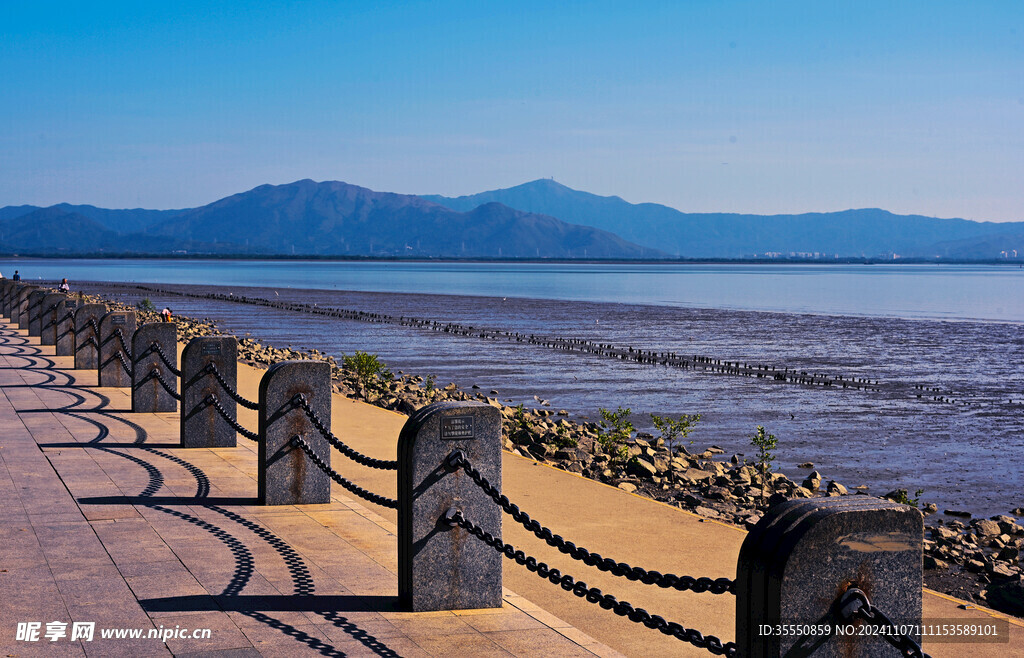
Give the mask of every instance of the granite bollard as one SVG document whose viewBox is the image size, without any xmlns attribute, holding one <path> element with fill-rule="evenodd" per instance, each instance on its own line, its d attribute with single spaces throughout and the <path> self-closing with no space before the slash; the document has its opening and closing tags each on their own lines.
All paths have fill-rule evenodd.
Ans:
<svg viewBox="0 0 1024 658">
<path fill-rule="evenodd" d="M 16 303 L 16 311 L 17 317 L 11 320 L 18 323 L 18 328 L 27 330 L 29 319 L 28 315 L 29 295 L 39 289 L 34 286 L 25 285 L 18 291 Z"/>
<path fill-rule="evenodd" d="M 17 283 L 9 279 L 0 280 L 0 314 L 9 318 L 10 313 L 9 304 L 9 300 L 13 287 Z"/>
<path fill-rule="evenodd" d="M 52 291 L 44 289 L 36 289 L 29 294 L 27 310 L 28 318 L 28 324 L 27 328 L 30 336 L 40 336 L 41 332 L 41 318 L 43 314 L 43 301 L 47 295 L 52 294 Z"/>
<path fill-rule="evenodd" d="M 501 490 L 501 414 L 496 408 L 477 402 L 437 402 L 422 408 L 409 418 L 400 434 L 398 448 L 399 603 L 410 611 L 423 611 L 502 607 L 502 555 L 461 528 L 449 526 L 444 519 L 449 509 L 456 508 L 468 519 L 496 536 L 501 536 L 502 511 L 461 469 L 451 472 L 446 466 L 446 459 L 454 450 L 461 450 L 472 465 L 497 489 Z"/>
<path fill-rule="evenodd" d="M 263 505 L 277 505 L 325 503 L 330 501 L 331 477 L 313 463 L 300 446 L 293 445 L 292 438 L 298 435 L 325 464 L 330 464 L 330 444 L 316 429 L 302 409 L 294 404 L 294 396 L 301 394 L 323 425 L 329 428 L 331 424 L 331 369 L 329 363 L 310 361 L 284 361 L 271 366 L 261 380 L 259 392 L 258 496 Z"/>
<path fill-rule="evenodd" d="M 174 323 L 164 322 L 142 324 L 134 333 L 132 340 L 132 412 L 172 412 L 177 410 L 178 377 L 176 372 L 177 368 L 177 327 Z"/>
<path fill-rule="evenodd" d="M 128 387 L 132 385 L 130 342 L 136 328 L 136 316 L 134 311 L 109 311 L 99 320 L 99 370 L 98 385 L 102 387 Z"/>
<path fill-rule="evenodd" d="M 74 322 L 75 312 L 79 306 L 79 299 L 68 297 L 60 303 L 54 313 L 57 319 L 55 331 L 55 356 L 75 356 L 75 327 Z"/>
<path fill-rule="evenodd" d="M 85 304 L 76 309 L 73 321 L 74 325 L 74 351 L 76 369 L 97 369 L 99 364 L 99 321 L 107 312 L 107 307 L 103 304 L 93 303 L 95 304 Z"/>
<path fill-rule="evenodd" d="M 236 447 L 237 431 L 226 422 L 208 400 L 210 396 L 216 396 L 221 407 L 229 417 L 237 419 L 237 405 L 234 399 L 224 391 L 211 369 L 215 368 L 227 385 L 237 392 L 237 340 L 232 336 L 207 336 L 193 338 L 185 347 L 182 354 L 181 378 L 182 390 L 180 425 L 181 446 L 186 448 L 203 447 Z"/>
<path fill-rule="evenodd" d="M 45 345 L 56 345 L 56 340 L 58 317 L 58 307 L 63 308 L 63 302 L 67 299 L 66 295 L 59 293 L 50 293 L 45 296 L 42 301 L 42 313 L 40 317 L 40 344 Z"/>
<path fill-rule="evenodd" d="M 736 635 L 739 655 L 750 656 L 820 656 L 892 656 L 893 648 L 879 635 L 810 634 L 805 636 L 765 633 L 762 628 L 783 624 L 812 625 L 860 625 L 861 621 L 844 621 L 837 615 L 837 604 L 847 590 L 854 587 L 864 592 L 873 604 L 898 624 L 920 624 L 922 613 L 923 559 L 923 517 L 916 508 L 862 495 L 794 500 L 771 507 L 744 540 L 739 556 L 736 585 Z"/>
</svg>

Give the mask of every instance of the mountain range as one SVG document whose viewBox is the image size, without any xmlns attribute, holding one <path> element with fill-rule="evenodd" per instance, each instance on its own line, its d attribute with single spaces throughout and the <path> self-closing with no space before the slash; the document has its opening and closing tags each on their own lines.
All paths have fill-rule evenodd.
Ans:
<svg viewBox="0 0 1024 658">
<path fill-rule="evenodd" d="M 346 183 L 303 180 L 283 185 L 263 185 L 198 208 L 172 210 L 106 209 L 88 205 L 59 204 L 45 208 L 29 205 L 0 207 L 0 253 L 28 255 L 213 255 L 353 257 L 621 259 L 794 257 L 893 257 L 975 259 L 1024 258 L 1024 222 L 997 223 L 893 214 L 876 208 L 792 215 L 755 215 L 720 213 L 685 213 L 667 206 L 650 203 L 633 204 L 614 196 L 597 196 L 545 179 L 464 197 L 419 196 L 379 192 Z"/>
<path fill-rule="evenodd" d="M 485 203 L 465 212 L 457 211 L 416 196 L 377 192 L 347 183 L 304 180 L 284 185 L 263 185 L 198 208 L 171 211 L 117 210 L 62 204 L 43 209 L 31 205 L 0 208 L 0 253 L 39 254 L 192 254 L 278 256 L 289 255 L 320 256 L 499 258 L 590 258 L 633 259 L 666 256 L 662 251 L 632 244 L 611 233 L 591 227 L 570 224 L 549 216 L 520 211 L 497 203 Z"/>
<path fill-rule="evenodd" d="M 609 230 L 632 242 L 665 251 L 674 256 L 688 258 L 740 258 L 770 254 L 789 255 L 818 253 L 819 257 L 882 257 L 896 254 L 903 257 L 997 259 L 1002 251 L 1015 249 L 1024 257 L 1024 222 L 998 223 L 895 214 L 879 209 L 863 209 L 792 215 L 762 215 L 719 213 L 685 213 L 667 206 L 651 203 L 631 204 L 616 196 L 600 196 L 572 189 L 547 178 L 514 187 L 454 198 L 435 196 L 423 197 L 457 210 L 463 210 L 483 203 L 498 202 L 524 211 L 548 214 L 563 220 Z"/>
</svg>

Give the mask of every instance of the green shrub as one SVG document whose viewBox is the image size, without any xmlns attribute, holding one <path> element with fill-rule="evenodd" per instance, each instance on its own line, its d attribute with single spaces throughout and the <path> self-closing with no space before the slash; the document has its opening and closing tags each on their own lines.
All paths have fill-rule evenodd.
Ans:
<svg viewBox="0 0 1024 658">
<path fill-rule="evenodd" d="M 681 438 L 686 438 L 702 418 L 701 414 L 690 415 L 684 414 L 677 419 L 673 419 L 669 417 L 664 417 L 652 414 L 651 419 L 655 426 L 661 433 L 661 439 L 663 439 L 671 452 L 673 449 L 675 441 Z"/>
<path fill-rule="evenodd" d="M 758 450 L 755 462 L 755 467 L 761 476 L 761 498 L 763 503 L 765 496 L 765 488 L 769 481 L 769 477 L 773 470 L 773 465 L 775 457 L 773 451 L 777 446 L 777 438 L 772 434 L 766 434 L 764 426 L 757 426 L 757 433 L 751 439 L 751 445 Z"/>
<path fill-rule="evenodd" d="M 635 429 L 629 418 L 631 409 L 619 407 L 614 412 L 604 408 L 598 408 L 602 417 L 597 434 L 597 440 L 602 449 L 611 456 L 614 461 L 625 461 L 628 457 L 628 443 Z"/>
<path fill-rule="evenodd" d="M 385 363 L 381 361 L 377 355 L 357 350 L 353 355 L 341 355 L 344 368 L 353 374 L 359 383 L 369 391 L 378 391 L 392 381 L 393 375 L 387 367 Z"/>
</svg>

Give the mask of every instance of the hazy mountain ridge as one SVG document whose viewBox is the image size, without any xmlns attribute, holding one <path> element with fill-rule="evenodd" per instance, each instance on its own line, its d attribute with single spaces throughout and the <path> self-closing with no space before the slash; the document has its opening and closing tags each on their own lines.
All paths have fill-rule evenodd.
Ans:
<svg viewBox="0 0 1024 658">
<path fill-rule="evenodd" d="M 897 254 L 906 257 L 999 258 L 999 251 L 1020 243 L 1024 233 L 1024 222 L 998 223 L 936 218 L 917 215 L 897 215 L 881 209 L 861 209 L 827 213 L 811 213 L 787 215 L 758 215 L 727 213 L 685 213 L 664 205 L 649 203 L 631 204 L 616 196 L 604 197 L 572 189 L 549 179 L 541 179 L 513 187 L 454 198 L 431 195 L 422 197 L 458 210 L 466 210 L 482 203 L 497 202 L 525 211 L 549 214 L 565 221 L 602 228 L 638 244 L 659 248 L 675 256 L 694 257 L 740 258 L 771 253 L 786 255 L 791 253 L 818 254 L 822 257 L 873 257 Z M 1000 235 L 1007 236 L 1003 241 L 993 239 Z"/>
<path fill-rule="evenodd" d="M 379 192 L 346 183 L 304 180 L 285 185 L 263 185 L 198 208 L 172 211 L 106 211 L 89 206 L 59 205 L 40 210 L 27 206 L 0 208 L 0 231 L 5 231 L 10 239 L 0 239 L 0 246 L 9 253 L 80 253 L 111 252 L 110 244 L 122 238 L 123 252 L 156 254 L 178 252 L 268 256 L 272 255 L 569 258 L 636 258 L 665 256 L 663 252 L 630 243 L 609 232 L 590 227 L 572 225 L 552 217 L 515 210 L 499 204 L 484 204 L 467 212 L 459 212 L 416 196 Z M 78 238 L 72 242 L 55 235 L 48 243 L 45 233 L 26 231 L 25 220 L 38 212 L 62 214 Z M 132 232 L 114 230 L 108 224 L 143 228 Z"/>
</svg>

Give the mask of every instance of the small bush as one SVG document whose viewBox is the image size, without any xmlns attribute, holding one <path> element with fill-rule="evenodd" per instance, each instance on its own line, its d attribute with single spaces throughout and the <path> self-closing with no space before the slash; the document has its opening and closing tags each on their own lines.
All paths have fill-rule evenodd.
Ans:
<svg viewBox="0 0 1024 658">
<path fill-rule="evenodd" d="M 777 438 L 772 434 L 766 434 L 764 426 L 758 426 L 756 435 L 751 438 L 751 445 L 758 450 L 755 462 L 755 467 L 761 476 L 761 498 L 763 503 L 765 496 L 765 488 L 769 481 L 769 477 L 773 470 L 773 463 L 776 456 L 771 451 L 777 447 Z"/>
<path fill-rule="evenodd" d="M 701 414 L 690 415 L 684 414 L 677 419 L 673 419 L 669 417 L 664 417 L 652 414 L 651 419 L 655 426 L 662 434 L 661 438 L 664 440 L 671 452 L 673 449 L 675 441 L 681 438 L 686 438 L 702 418 Z"/>
<path fill-rule="evenodd" d="M 341 355 L 344 368 L 352 373 L 360 384 L 368 390 L 375 390 L 381 388 L 393 379 L 393 375 L 387 367 L 385 363 L 381 361 L 377 355 L 360 351 L 356 351 L 353 355 Z"/>
<path fill-rule="evenodd" d="M 597 434 L 597 440 L 602 449 L 611 456 L 614 461 L 625 461 L 628 457 L 628 443 L 635 429 L 629 418 L 631 411 L 628 407 L 624 409 L 620 406 L 614 412 L 604 408 L 598 408 L 602 418 Z"/>
</svg>

